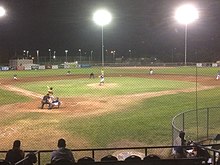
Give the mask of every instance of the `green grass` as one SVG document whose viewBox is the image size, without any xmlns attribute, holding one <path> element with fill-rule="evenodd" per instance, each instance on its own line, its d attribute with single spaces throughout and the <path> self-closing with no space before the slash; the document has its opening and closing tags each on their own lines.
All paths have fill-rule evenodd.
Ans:
<svg viewBox="0 0 220 165">
<path fill-rule="evenodd" d="M 109 114 L 96 117 L 74 119 L 64 120 L 61 123 L 60 128 L 64 130 L 73 134 L 81 135 L 89 139 L 94 146 L 105 147 L 110 143 L 115 141 L 126 140 L 143 142 L 149 145 L 156 145 L 161 144 L 167 145 L 171 144 L 171 123 L 172 119 L 175 115 L 179 113 L 187 110 L 191 110 L 196 108 L 195 101 L 195 93 L 181 93 L 183 94 L 170 95 L 158 97 L 147 99 L 139 103 L 138 105 L 132 106 L 119 112 Z M 210 106 L 215 106 L 219 104 L 219 98 L 220 94 L 214 99 L 211 95 L 215 93 L 215 90 L 209 90 L 205 91 L 199 92 L 199 94 L 205 93 L 207 97 L 203 101 L 198 108 Z M 210 99 L 213 101 L 210 103 Z"/>
<path fill-rule="evenodd" d="M 22 102 L 30 101 L 31 99 L 27 97 L 23 96 L 21 96 L 13 92 L 8 91 L 1 89 L 0 90 L 0 104 L 3 105 L 11 104 L 15 103 Z"/>
<path fill-rule="evenodd" d="M 64 75 L 68 72 L 66 71 L 71 71 L 72 74 L 88 74 L 88 75 L 92 72 L 96 75 L 100 74 L 101 67 L 95 67 L 91 68 L 84 68 L 64 69 L 56 69 L 36 70 L 32 70 L 18 71 L 14 70 L 10 71 L 0 71 L 0 78 L 13 78 L 13 74 L 17 74 L 18 78 L 25 77 L 30 77 L 49 76 Z M 200 68 L 199 66 L 196 70 L 196 67 L 173 67 L 171 68 L 158 68 L 154 69 L 154 73 L 157 74 L 178 74 L 195 75 L 212 76 L 216 76 L 217 73 L 219 69 L 218 67 L 206 67 Z M 106 67 L 104 70 L 106 75 L 109 74 L 115 73 L 120 74 L 128 74 L 126 73 L 133 74 L 149 74 L 149 69 L 143 68 L 135 68 L 137 67 L 129 68 L 124 68 L 120 67 L 120 68 L 115 67 L 111 67 L 111 68 Z"/>
<path fill-rule="evenodd" d="M 62 97 L 81 96 L 79 95 L 88 96 L 108 96 L 119 95 L 132 94 L 148 92 L 155 92 L 167 90 L 181 89 L 186 88 L 195 87 L 194 83 L 178 81 L 164 80 L 141 78 L 119 77 L 121 78 L 115 77 L 108 77 L 110 78 L 105 78 L 105 81 L 106 85 L 110 84 L 114 85 L 112 87 L 104 88 L 98 86 L 99 82 L 99 79 L 86 79 L 88 78 L 80 79 L 64 80 L 41 82 L 37 82 L 17 84 L 17 86 L 18 86 L 25 89 L 43 94 L 48 91 L 47 90 L 47 85 L 54 88 L 54 92 L 56 96 Z M 90 84 L 96 84 L 96 87 L 92 87 L 87 85 Z"/>
</svg>

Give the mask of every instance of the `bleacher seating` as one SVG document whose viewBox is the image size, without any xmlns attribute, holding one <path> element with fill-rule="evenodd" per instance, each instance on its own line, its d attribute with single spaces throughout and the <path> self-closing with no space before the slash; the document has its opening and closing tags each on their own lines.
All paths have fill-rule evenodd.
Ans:
<svg viewBox="0 0 220 165">
<path fill-rule="evenodd" d="M 109 162 L 118 161 L 117 157 L 116 157 L 112 155 L 108 155 L 106 156 L 102 158 L 101 157 L 101 162 Z"/>
<path fill-rule="evenodd" d="M 80 158 L 77 162 L 79 164 L 87 164 L 94 163 L 95 162 L 93 158 L 89 157 L 82 157 L 84 158 Z"/>
<path fill-rule="evenodd" d="M 146 158 L 145 156 L 143 160 L 145 161 L 154 160 L 160 160 L 160 157 L 156 155 L 152 154 L 147 155 Z"/>
<path fill-rule="evenodd" d="M 141 158 L 140 157 L 135 155 L 132 155 L 128 157 L 125 159 L 125 162 L 137 162 L 141 161 Z"/>
<path fill-rule="evenodd" d="M 53 163 L 46 163 L 46 165 L 73 165 L 74 163 L 68 160 L 64 159 L 60 159 L 60 160 L 52 162 Z"/>
<path fill-rule="evenodd" d="M 134 160 L 133 158 L 131 162 L 131 160 L 127 161 L 100 161 L 96 162 L 88 161 L 89 162 L 84 161 L 83 163 L 78 161 L 76 164 L 77 165 L 85 164 L 88 165 L 207 165 L 207 164 L 203 158 L 187 158 L 185 159 L 156 159 L 140 160 L 141 159 Z"/>
</svg>

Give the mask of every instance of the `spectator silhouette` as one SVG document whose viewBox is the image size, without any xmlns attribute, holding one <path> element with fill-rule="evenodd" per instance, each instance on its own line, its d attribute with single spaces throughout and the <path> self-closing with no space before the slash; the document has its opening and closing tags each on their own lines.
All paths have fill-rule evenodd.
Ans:
<svg viewBox="0 0 220 165">
<path fill-rule="evenodd" d="M 37 158 L 35 154 L 35 153 L 30 152 L 30 154 L 29 152 L 26 156 L 26 160 L 25 158 L 23 165 L 32 165 L 37 162 Z"/>
<path fill-rule="evenodd" d="M 5 160 L 11 162 L 13 164 L 14 164 L 19 161 L 23 159 L 24 157 L 24 151 L 20 149 L 21 144 L 20 140 L 15 140 L 13 144 L 13 148 L 9 150 L 6 154 Z"/>
<path fill-rule="evenodd" d="M 56 162 L 64 160 L 62 161 L 64 161 L 68 160 L 72 162 L 73 163 L 75 163 L 75 160 L 71 151 L 71 150 L 66 148 L 66 142 L 65 140 L 61 138 L 61 139 L 58 140 L 58 149 L 52 152 L 51 157 L 51 164 L 55 164 Z"/>
<path fill-rule="evenodd" d="M 185 147 L 184 147 L 186 144 L 185 136 L 185 132 L 181 131 L 180 130 L 179 135 L 176 139 L 175 142 L 176 147 L 174 147 L 175 153 L 174 157 L 177 158 L 186 158 Z"/>
</svg>

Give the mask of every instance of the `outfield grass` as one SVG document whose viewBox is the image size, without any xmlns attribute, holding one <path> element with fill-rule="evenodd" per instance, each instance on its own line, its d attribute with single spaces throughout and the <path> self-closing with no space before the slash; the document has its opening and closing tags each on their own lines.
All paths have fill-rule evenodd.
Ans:
<svg viewBox="0 0 220 165">
<path fill-rule="evenodd" d="M 178 81 L 168 80 L 163 80 L 142 78 L 120 77 L 109 77 L 104 79 L 107 86 L 109 84 L 111 85 L 106 88 L 102 88 L 98 86 L 99 82 L 98 78 L 94 79 L 90 79 L 86 78 L 67 80 L 49 81 L 37 82 L 17 84 L 16 85 L 27 90 L 40 93 L 43 95 L 47 90 L 47 86 L 51 86 L 54 88 L 54 92 L 56 96 L 62 97 L 81 96 L 79 95 L 88 96 L 108 96 L 119 95 L 132 94 L 148 92 L 155 92 L 167 90 L 182 89 L 195 87 L 195 83 Z M 90 84 L 94 84 L 96 86 L 87 86 Z"/>
<path fill-rule="evenodd" d="M 195 100 L 195 93 L 184 93 L 182 94 L 170 95 L 158 97 L 147 99 L 139 103 L 138 105 L 132 106 L 119 112 L 115 112 L 110 114 L 94 117 L 63 120 L 60 125 L 60 129 L 64 129 L 64 130 L 73 134 L 81 135 L 89 139 L 94 146 L 105 147 L 112 142 L 124 140 L 131 140 L 129 141 L 137 140 L 145 143 L 149 145 L 167 145 L 171 144 L 171 134 L 172 136 L 171 124 L 172 118 L 177 114 L 184 111 L 196 109 Z M 220 103 L 218 98 L 220 94 L 216 94 L 215 90 L 208 90 L 206 91 L 198 92 L 198 94 L 205 94 L 207 98 L 203 98 L 203 101 L 199 104 L 198 108 L 210 106 L 216 106 Z M 212 114 L 214 118 L 216 114 Z M 211 95 L 215 95 L 215 97 Z"/>
<path fill-rule="evenodd" d="M 18 71 L 14 70 L 8 71 L 0 71 L 0 78 L 13 78 L 13 75 L 17 74 L 18 78 L 25 77 L 31 77 L 48 76 L 52 76 L 63 75 L 67 74 L 67 71 L 70 71 L 72 75 L 73 74 L 88 74 L 88 75 L 92 72 L 97 75 L 101 74 L 100 73 L 101 67 L 96 67 L 92 68 L 84 68 L 64 69 L 56 69 L 36 70 L 32 70 Z M 178 74 L 195 75 L 212 76 L 216 76 L 217 73 L 219 69 L 218 67 L 196 67 L 173 67 L 167 68 L 155 68 L 154 71 L 155 74 Z M 149 68 L 144 68 L 146 67 L 140 68 L 139 67 L 127 68 L 119 67 L 121 68 L 113 67 L 109 68 L 107 66 L 104 70 L 106 74 L 117 73 L 121 74 L 125 73 L 136 74 L 149 74 Z"/>
</svg>

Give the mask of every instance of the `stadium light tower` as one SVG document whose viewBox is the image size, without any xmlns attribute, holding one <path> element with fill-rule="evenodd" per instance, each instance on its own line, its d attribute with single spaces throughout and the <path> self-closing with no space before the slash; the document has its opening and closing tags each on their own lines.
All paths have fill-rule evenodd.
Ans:
<svg viewBox="0 0 220 165">
<path fill-rule="evenodd" d="M 68 50 L 65 50 L 66 58 L 65 62 L 66 61 L 67 64 L 68 60 Z"/>
<path fill-rule="evenodd" d="M 6 15 L 6 9 L 5 11 L 4 7 L 0 6 L 0 17 L 2 17 Z"/>
<path fill-rule="evenodd" d="M 51 49 L 48 49 L 49 53 L 49 61 L 51 64 Z"/>
<path fill-rule="evenodd" d="M 111 22 L 112 18 L 111 13 L 108 11 L 104 9 L 99 9 L 101 10 L 98 10 L 94 13 L 93 18 L 93 20 L 96 24 L 101 26 L 102 30 L 102 53 L 101 51 L 102 57 L 102 66 L 104 66 L 104 50 L 103 31 L 104 28 L 103 27 Z"/>
<path fill-rule="evenodd" d="M 37 62 L 39 65 L 39 50 L 36 51 L 37 55 Z"/>
<path fill-rule="evenodd" d="M 80 65 L 81 63 L 81 57 L 82 56 L 81 51 L 83 50 L 79 49 L 80 57 Z"/>
<path fill-rule="evenodd" d="M 192 5 L 190 4 L 186 4 L 181 6 L 176 9 L 175 18 L 178 22 L 185 25 L 185 62 L 184 60 L 185 67 L 187 64 L 187 38 L 188 24 L 192 23 L 193 22 L 199 18 L 198 10 Z"/>
</svg>

